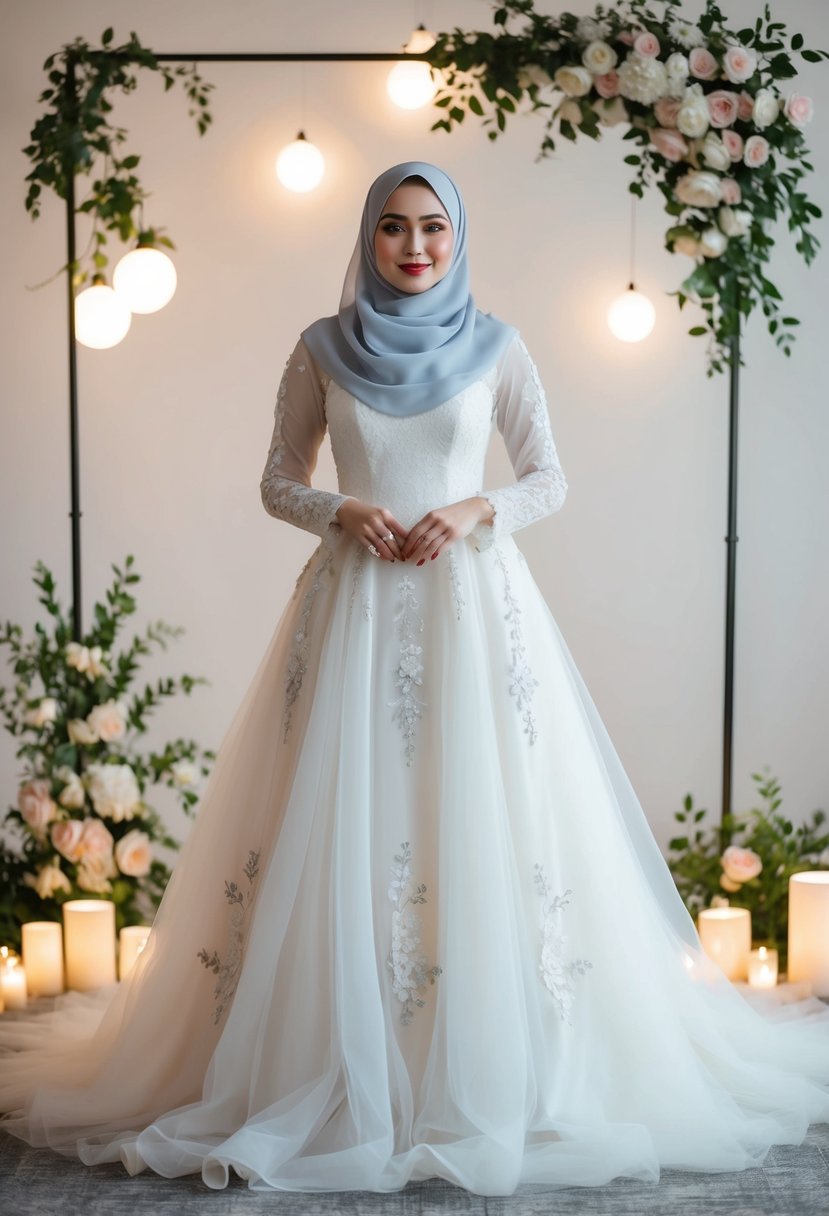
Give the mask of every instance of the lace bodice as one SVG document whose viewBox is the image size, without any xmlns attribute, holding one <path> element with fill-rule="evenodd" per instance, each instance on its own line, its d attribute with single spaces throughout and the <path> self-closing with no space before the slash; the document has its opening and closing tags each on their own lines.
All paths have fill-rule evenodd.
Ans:
<svg viewBox="0 0 829 1216">
<path fill-rule="evenodd" d="M 477 495 L 486 497 L 495 511 L 493 518 L 477 524 L 468 536 L 480 551 L 499 538 L 560 509 L 568 488 L 553 439 L 545 395 L 536 368 L 519 334 L 501 357 L 484 376 L 435 408 L 406 417 L 385 414 L 363 403 L 336 383 L 315 363 L 301 338 L 287 361 L 277 393 L 273 433 L 260 487 L 263 505 L 270 514 L 318 535 L 331 547 L 343 532 L 335 512 L 349 496 L 387 508 L 408 528 L 431 509 Z M 485 460 L 494 426 L 502 435 L 518 481 L 497 489 L 482 490 Z M 310 481 L 327 427 L 339 479 L 337 493 L 313 487 Z"/>
</svg>

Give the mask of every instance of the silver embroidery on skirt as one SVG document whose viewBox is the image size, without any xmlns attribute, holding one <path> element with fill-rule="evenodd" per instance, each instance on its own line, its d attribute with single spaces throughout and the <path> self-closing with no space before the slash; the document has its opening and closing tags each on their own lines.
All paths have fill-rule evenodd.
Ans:
<svg viewBox="0 0 829 1216">
<path fill-rule="evenodd" d="M 411 767 L 414 751 L 414 736 L 416 720 L 422 716 L 422 709 L 427 705 L 416 696 L 415 688 L 423 683 L 422 647 L 415 642 L 416 633 L 423 630 L 423 622 L 416 612 L 418 602 L 414 595 L 414 584 L 410 576 L 405 573 L 399 578 L 398 589 L 401 594 L 400 606 L 394 617 L 400 640 L 400 657 L 395 673 L 396 682 L 402 693 L 397 699 L 388 703 L 393 709 L 393 718 L 399 722 L 406 742 L 405 751 L 407 765 Z"/>
<path fill-rule="evenodd" d="M 569 1025 L 573 1025 L 569 1015 L 574 999 L 574 978 L 576 974 L 583 974 L 594 965 L 586 959 L 567 959 L 566 954 L 567 937 L 560 930 L 560 913 L 567 906 L 572 890 L 568 888 L 563 895 L 550 898 L 549 888 L 543 865 L 536 862 L 534 878 L 542 902 L 540 919 L 541 933 L 541 958 L 539 970 L 545 984 L 557 1003 L 562 1020 Z"/>
<path fill-rule="evenodd" d="M 451 547 L 446 552 L 446 554 L 457 618 L 460 621 L 465 603 L 462 595 L 456 555 Z"/>
<path fill-rule="evenodd" d="M 321 586 L 321 575 L 330 570 L 334 555 L 329 549 L 313 571 L 313 583 L 305 595 L 299 624 L 294 634 L 292 649 L 288 660 L 285 681 L 285 700 L 283 718 L 284 733 L 283 742 L 287 740 L 294 702 L 299 694 L 307 667 L 310 615 L 314 600 Z"/>
<path fill-rule="evenodd" d="M 348 614 L 348 623 L 350 621 L 354 603 L 359 590 L 360 600 L 365 620 L 371 619 L 372 612 L 371 601 L 362 587 L 363 579 L 368 551 L 365 547 L 361 545 L 355 563 L 352 575 Z"/>
<path fill-rule="evenodd" d="M 530 744 L 534 743 L 538 734 L 530 702 L 539 683 L 535 678 L 527 661 L 523 639 L 520 604 L 513 595 L 509 571 L 501 548 L 497 544 L 493 548 L 494 556 L 503 574 L 505 587 L 504 593 L 507 610 L 503 618 L 509 622 L 512 647 L 512 664 L 509 670 L 509 691 L 516 699 L 517 708 L 521 713 L 525 724 L 524 733 L 529 735 Z"/>
<path fill-rule="evenodd" d="M 392 976 L 392 989 L 403 1005 L 400 1020 L 403 1025 L 412 1022 L 414 1006 L 423 1007 L 425 1002 L 418 994 L 424 989 L 427 981 L 432 985 L 443 969 L 436 965 L 429 967 L 426 957 L 419 949 L 421 942 L 421 924 L 419 916 L 406 904 L 425 903 L 426 885 L 421 883 L 410 896 L 405 893 L 411 874 L 411 845 L 406 841 L 401 844 L 401 853 L 394 855 L 388 892 L 389 899 L 396 905 L 392 913 L 392 935 L 387 964 Z"/>
<path fill-rule="evenodd" d="M 214 1015 L 214 1024 L 218 1023 L 222 1014 L 234 995 L 242 965 L 245 924 L 251 901 L 251 890 L 259 868 L 259 851 L 250 850 L 246 864 L 243 871 L 248 880 L 248 890 L 246 894 L 241 891 L 236 883 L 225 880 L 225 896 L 231 906 L 230 933 L 227 957 L 223 963 L 215 948 L 211 953 L 204 946 L 196 955 L 207 968 L 219 977 L 214 989 L 214 998 L 217 1003 Z"/>
</svg>

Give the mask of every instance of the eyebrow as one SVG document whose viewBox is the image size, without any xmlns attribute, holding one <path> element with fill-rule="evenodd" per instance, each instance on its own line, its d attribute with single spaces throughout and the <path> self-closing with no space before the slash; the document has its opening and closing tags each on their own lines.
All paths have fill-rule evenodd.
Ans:
<svg viewBox="0 0 829 1216">
<path fill-rule="evenodd" d="M 398 220 L 406 220 L 409 218 L 405 215 L 394 213 L 386 213 L 378 219 L 378 223 L 387 218 Z M 435 214 L 425 215 L 419 217 L 420 220 L 439 219 L 448 221 L 448 217 L 442 214 L 436 213 Z"/>
</svg>

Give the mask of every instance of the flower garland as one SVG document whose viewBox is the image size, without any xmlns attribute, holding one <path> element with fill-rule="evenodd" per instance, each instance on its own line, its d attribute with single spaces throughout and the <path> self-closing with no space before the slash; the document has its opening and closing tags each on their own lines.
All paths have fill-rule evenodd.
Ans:
<svg viewBox="0 0 829 1216">
<path fill-rule="evenodd" d="M 113 565 L 116 577 L 104 604 L 94 605 L 95 626 L 82 642 L 72 640 L 72 625 L 57 602 L 53 576 L 39 560 L 34 581 L 43 593 L 40 600 L 54 620 L 53 637 L 38 622 L 34 639 L 24 644 L 21 627 L 8 621 L 0 629 L 0 644 L 10 648 L 15 680 L 13 691 L 0 686 L 0 711 L 6 728 L 20 743 L 15 755 L 25 763 L 15 802 L 3 821 L 23 838 L 20 852 L 0 844 L 0 929 L 3 939 L 19 946 L 21 924 L 31 919 L 59 919 L 65 899 L 100 895 L 112 899 L 116 906 L 116 928 L 140 922 L 157 907 L 170 876 L 169 866 L 154 854 L 154 841 L 175 849 L 180 843 L 167 833 L 157 812 L 144 800 L 150 782 L 163 782 L 177 794 L 185 813 L 192 816 L 198 797 L 194 787 L 216 753 L 199 747 L 193 740 L 177 739 L 145 758 L 130 746 L 130 733 L 146 731 L 145 717 L 179 689 L 188 694 L 205 678 L 162 679 L 126 700 L 129 685 L 138 668 L 137 656 L 149 654 L 151 641 L 166 646 L 166 638 L 183 632 L 158 621 L 118 655 L 112 647 L 123 618 L 136 610 L 130 586 L 139 580 L 128 554 L 124 571 Z"/>
<path fill-rule="evenodd" d="M 695 23 L 678 12 L 679 0 L 663 0 L 663 13 L 655 13 L 646 0 L 616 0 L 614 8 L 598 4 L 593 16 L 537 14 L 533 0 L 504 0 L 493 15 L 498 34 L 456 30 L 440 34 L 426 57 L 443 72 L 446 84 L 434 102 L 446 112 L 431 128 L 451 131 L 470 111 L 492 127 L 488 137 L 495 140 L 525 97 L 532 111 L 550 109 L 539 158 L 555 151 L 554 125 L 564 139 L 601 138 L 603 128 L 629 122 L 623 138 L 640 144 L 640 151 L 623 158 L 638 169 L 628 191 L 642 198 L 644 185 L 658 185 L 673 222 L 664 236 L 667 250 L 694 258 L 696 265 L 674 293 L 681 309 L 689 298 L 706 312 L 706 324 L 689 328 L 690 335 L 708 335 L 708 377 L 732 363 L 731 339 L 740 332 L 740 320 L 760 302 L 777 345 L 789 357 L 796 317 L 779 315 L 781 294 L 763 273 L 773 242 L 767 228 L 788 210 L 788 227 L 800 233 L 795 247 L 809 265 L 821 244 L 808 227 L 822 212 L 798 186 L 811 164 L 802 131 L 814 116 L 811 98 L 778 86 L 797 75 L 788 51 L 799 53 L 809 63 L 829 58 L 828 51 L 804 49 L 801 34 L 793 34 L 786 45 L 785 23 L 772 20 L 768 4 L 754 26 L 731 31 L 716 0 L 706 0 L 705 11 Z M 520 33 L 506 30 L 511 17 L 527 19 Z"/>
</svg>

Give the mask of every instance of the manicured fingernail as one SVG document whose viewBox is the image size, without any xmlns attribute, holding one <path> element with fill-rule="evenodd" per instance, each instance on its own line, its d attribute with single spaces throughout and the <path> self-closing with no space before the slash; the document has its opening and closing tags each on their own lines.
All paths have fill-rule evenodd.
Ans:
<svg viewBox="0 0 829 1216">
<path fill-rule="evenodd" d="M 438 555 L 437 553 L 433 553 L 431 556 L 431 559 L 434 560 Z"/>
<path fill-rule="evenodd" d="M 425 563 L 425 559 L 420 559 L 417 563 L 418 566 L 420 566 Z"/>
</svg>

